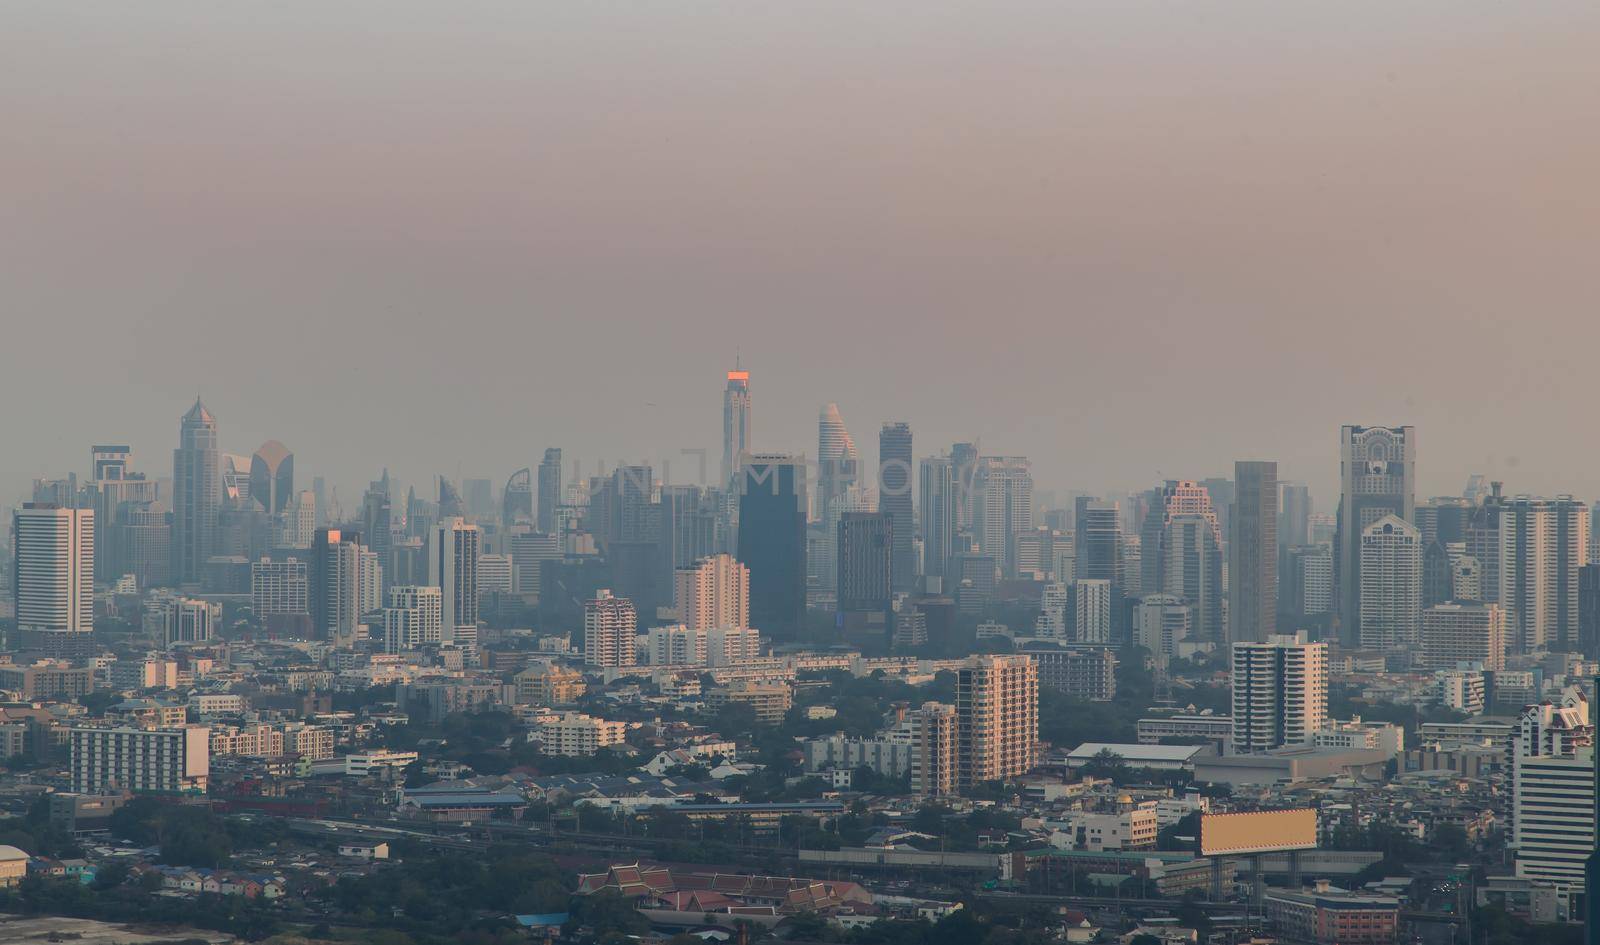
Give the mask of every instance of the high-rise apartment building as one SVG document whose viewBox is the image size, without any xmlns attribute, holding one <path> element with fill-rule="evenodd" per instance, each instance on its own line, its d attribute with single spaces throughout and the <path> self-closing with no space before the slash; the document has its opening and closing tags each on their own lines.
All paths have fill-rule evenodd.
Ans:
<svg viewBox="0 0 1600 945">
<path fill-rule="evenodd" d="M 456 644 L 464 649 L 475 647 L 479 608 L 478 560 L 481 549 L 481 533 L 477 525 L 468 523 L 460 517 L 450 517 L 440 521 L 434 528 L 429 547 L 428 561 L 430 584 L 439 587 L 442 593 L 442 622 L 444 642 Z"/>
<path fill-rule="evenodd" d="M 1279 588 L 1280 609 L 1285 615 L 1293 617 L 1313 617 L 1329 613 L 1333 605 L 1333 551 L 1328 545 L 1310 545 L 1289 549 L 1283 558 L 1285 566 Z"/>
<path fill-rule="evenodd" d="M 1276 633 L 1278 566 L 1277 532 L 1280 515 L 1276 462 L 1268 461 L 1240 461 L 1235 463 L 1235 500 L 1230 520 L 1228 640 L 1263 641 Z"/>
<path fill-rule="evenodd" d="M 875 630 L 887 634 L 892 632 L 892 606 L 894 521 L 884 512 L 845 512 L 840 515 L 836 533 L 836 599 L 840 625 L 847 629 Z"/>
<path fill-rule="evenodd" d="M 188 725 L 178 728 L 149 730 L 134 728 L 73 728 L 70 733 L 72 788 L 74 793 L 99 795 L 124 790 L 140 793 L 180 794 L 203 794 L 207 787 L 209 772 L 209 730 L 206 726 Z"/>
<path fill-rule="evenodd" d="M 95 512 L 91 509 L 65 508 L 51 504 L 26 503 L 14 512 L 13 531 L 15 540 L 12 581 L 16 624 L 26 646 L 60 655 L 78 652 L 91 637 L 94 625 Z"/>
<path fill-rule="evenodd" d="M 955 795 L 959 782 L 959 722 L 956 707 L 935 702 L 928 702 L 913 712 L 911 718 L 912 741 L 911 792 L 920 797 Z"/>
<path fill-rule="evenodd" d="M 196 584 L 200 582 L 205 566 L 215 549 L 217 521 L 222 502 L 221 461 L 215 420 L 198 399 L 180 422 L 180 443 L 174 454 L 173 495 L 171 552 L 172 556 L 171 579 L 178 584 Z"/>
<path fill-rule="evenodd" d="M 1579 631 L 1578 569 L 1587 563 L 1590 521 L 1587 506 L 1567 495 L 1546 499 L 1520 495 L 1504 501 L 1499 510 L 1499 585 L 1498 602 L 1507 609 L 1511 643 L 1516 652 L 1525 653 L 1545 649 L 1568 651 L 1578 649 Z"/>
<path fill-rule="evenodd" d="M 1416 438 L 1415 427 L 1368 427 L 1348 425 L 1341 428 L 1341 497 L 1337 520 L 1335 580 L 1342 641 L 1353 645 L 1359 642 L 1362 583 L 1361 576 L 1361 535 L 1367 528 L 1389 514 L 1409 523 L 1414 519 Z"/>
<path fill-rule="evenodd" d="M 1240 754 L 1257 753 L 1288 745 L 1305 743 L 1327 719 L 1329 668 L 1326 643 L 1307 643 L 1302 635 L 1278 635 L 1264 642 L 1236 642 L 1232 648 L 1231 664 L 1233 749 Z"/>
<path fill-rule="evenodd" d="M 749 457 L 740 482 L 737 558 L 750 570 L 750 619 L 754 626 L 771 634 L 793 632 L 804 624 L 807 586 L 806 481 L 803 461 L 791 456 L 761 454 Z"/>
<path fill-rule="evenodd" d="M 960 499 L 954 461 L 949 455 L 923 458 L 920 465 L 920 528 L 922 540 L 922 572 L 926 577 L 943 579 L 947 575 L 950 559 L 954 555 L 959 527 L 959 511 Z"/>
<path fill-rule="evenodd" d="M 349 648 L 356 640 L 361 617 L 360 572 L 362 547 L 359 535 L 352 531 L 333 528 L 320 528 L 314 534 L 307 594 L 313 634 L 316 638 L 329 640 L 336 648 Z"/>
<path fill-rule="evenodd" d="M 609 590 L 600 590 L 596 597 L 585 603 L 584 620 L 584 651 L 586 664 L 598 667 L 632 666 L 636 664 L 635 647 L 637 616 L 631 601 L 613 596 Z"/>
<path fill-rule="evenodd" d="M 1193 631 L 1197 638 L 1219 642 L 1224 642 L 1222 552 L 1219 529 L 1214 518 L 1200 513 L 1182 513 L 1171 516 L 1162 532 L 1160 573 L 1161 577 L 1160 591 L 1182 598 L 1191 605 L 1193 619 Z"/>
<path fill-rule="evenodd" d="M 750 573 L 748 568 L 728 554 L 716 554 L 698 560 L 692 566 L 678 570 L 675 575 L 674 605 L 680 622 L 688 628 L 701 631 L 719 627 L 747 627 L 750 621 Z"/>
<path fill-rule="evenodd" d="M 1024 655 L 975 656 L 957 670 L 957 785 L 962 789 L 992 781 L 999 781 L 1025 774 L 1035 763 L 1038 746 L 1038 671 L 1033 659 Z"/>
<path fill-rule="evenodd" d="M 1480 665 L 1483 670 L 1498 672 L 1505 669 L 1507 624 L 1504 610 L 1497 604 L 1478 604 L 1451 602 L 1429 607 L 1422 615 L 1421 666 L 1429 670 L 1453 670 L 1463 663 Z"/>
<path fill-rule="evenodd" d="M 879 443 L 879 511 L 891 519 L 893 540 L 892 567 L 893 591 L 910 592 L 916 584 L 916 561 L 914 552 L 913 453 L 913 439 L 910 424 L 903 422 L 893 422 L 882 425 Z"/>
<path fill-rule="evenodd" d="M 387 605 L 384 611 L 384 645 L 386 653 L 399 653 L 430 645 L 438 645 L 443 641 L 442 620 L 443 594 L 439 587 L 408 585 L 396 585 L 389 588 Z"/>
<path fill-rule="evenodd" d="M 1073 639 L 1077 642 L 1109 645 L 1112 641 L 1113 584 L 1104 579 L 1082 579 L 1073 585 L 1074 611 Z"/>
<path fill-rule="evenodd" d="M 1548 701 L 1525 708 L 1512 735 L 1511 809 L 1510 846 L 1514 851 L 1516 876 L 1553 883 L 1563 895 L 1583 891 L 1585 863 L 1594 848 L 1596 788 L 1594 728 L 1587 699 L 1575 688 L 1568 688 L 1557 703 Z"/>
<path fill-rule="evenodd" d="M 1017 572 L 1016 537 L 1019 532 L 1032 531 L 1034 514 L 1033 480 L 1028 458 L 1013 456 L 986 456 L 978 459 L 976 493 L 973 500 L 974 530 L 978 538 L 981 552 L 994 558 L 1000 565 L 1004 576 L 1013 577 Z"/>
<path fill-rule="evenodd" d="M 1414 653 L 1420 644 L 1422 605 L 1422 552 L 1420 531 L 1395 515 L 1387 515 L 1367 526 L 1361 533 L 1359 627 L 1359 644 L 1363 648 L 1397 652 L 1406 651 Z"/>
</svg>

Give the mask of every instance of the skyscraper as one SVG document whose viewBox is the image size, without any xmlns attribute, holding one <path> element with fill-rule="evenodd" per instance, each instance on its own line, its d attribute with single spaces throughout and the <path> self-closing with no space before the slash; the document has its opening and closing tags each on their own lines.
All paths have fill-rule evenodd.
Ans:
<svg viewBox="0 0 1600 945">
<path fill-rule="evenodd" d="M 368 546 L 377 556 L 378 562 L 383 571 L 385 586 L 394 584 L 391 574 L 393 570 L 392 551 L 392 515 L 389 472 L 384 469 L 381 479 L 371 482 L 362 499 L 362 533 Z"/>
<path fill-rule="evenodd" d="M 916 564 L 914 550 L 913 491 L 913 440 L 910 425 L 904 422 L 884 423 L 880 433 L 879 456 L 879 510 L 888 516 L 892 523 L 894 545 L 893 550 L 893 579 L 895 592 L 906 592 L 915 588 Z"/>
<path fill-rule="evenodd" d="M 220 459 L 216 421 L 198 399 L 180 422 L 180 443 L 174 453 L 172 550 L 173 560 L 171 578 L 177 584 L 196 584 L 200 582 L 206 562 L 214 552 L 216 527 L 222 499 Z"/>
<path fill-rule="evenodd" d="M 1567 494 L 1550 499 L 1519 495 L 1504 502 L 1499 511 L 1499 592 L 1497 598 L 1509 615 L 1511 644 L 1516 652 L 1525 653 L 1543 649 L 1570 651 L 1579 649 L 1578 569 L 1587 563 L 1590 521 L 1587 507 Z"/>
<path fill-rule="evenodd" d="M 853 438 L 845 426 L 836 404 L 828 403 L 820 410 L 818 425 L 817 499 L 815 511 L 818 528 L 816 547 L 818 559 L 811 562 L 812 570 L 824 588 L 833 588 L 836 576 L 836 561 L 835 552 L 839 517 L 847 509 L 860 508 L 858 489 L 859 460 Z"/>
<path fill-rule="evenodd" d="M 843 512 L 837 527 L 837 608 L 840 624 L 846 630 L 869 630 L 889 634 L 893 633 L 892 608 L 894 521 L 884 512 Z"/>
<path fill-rule="evenodd" d="M 1112 641 L 1112 582 L 1101 579 L 1082 579 L 1073 584 L 1074 606 L 1074 617 L 1073 638 L 1076 642 L 1109 645 Z"/>
<path fill-rule="evenodd" d="M 952 445 L 950 455 L 954 468 L 957 502 L 957 532 L 971 532 L 974 524 L 974 513 L 973 509 L 976 487 L 978 454 L 977 444 L 969 442 L 959 442 Z"/>
<path fill-rule="evenodd" d="M 348 648 L 355 643 L 361 614 L 360 585 L 360 567 L 362 548 L 359 534 L 349 530 L 322 528 L 316 530 L 313 540 L 311 570 L 308 591 L 313 633 L 316 638 L 329 640 L 336 648 Z"/>
<path fill-rule="evenodd" d="M 609 590 L 600 590 L 595 598 L 585 602 L 584 621 L 584 646 L 585 662 L 595 667 L 613 667 L 632 666 L 636 664 L 635 645 L 637 618 L 633 604 L 626 599 L 613 596 Z"/>
<path fill-rule="evenodd" d="M 750 569 L 751 623 L 770 635 L 795 632 L 803 625 L 805 617 L 807 572 L 806 511 L 807 505 L 804 461 L 791 456 L 771 454 L 750 455 L 744 469 L 740 485 L 737 557 Z"/>
<path fill-rule="evenodd" d="M 532 475 L 531 469 L 523 467 L 512 474 L 505 486 L 502 507 L 502 523 L 507 528 L 519 524 L 533 524 L 535 520 Z"/>
<path fill-rule="evenodd" d="M 921 461 L 920 476 L 920 510 L 923 562 L 923 574 L 929 578 L 945 578 L 951 557 L 955 552 L 959 518 L 959 497 L 954 462 L 949 455 L 925 458 Z"/>
<path fill-rule="evenodd" d="M 691 630 L 704 631 L 720 627 L 747 627 L 750 621 L 750 570 L 730 555 L 717 554 L 702 558 L 689 566 L 676 571 L 674 601 L 679 621 Z"/>
<path fill-rule="evenodd" d="M 555 531 L 557 520 L 557 509 L 561 502 L 562 490 L 562 451 L 558 448 L 546 448 L 538 468 L 538 482 L 537 527 L 540 532 L 551 534 Z"/>
<path fill-rule="evenodd" d="M 1362 582 L 1360 597 L 1359 643 L 1361 647 L 1391 652 L 1415 654 L 1420 644 L 1422 604 L 1422 552 L 1420 531 L 1394 515 L 1388 515 L 1366 527 L 1361 534 L 1360 574 Z"/>
<path fill-rule="evenodd" d="M 1312 503 L 1308 488 L 1304 483 L 1290 482 L 1280 482 L 1280 505 L 1278 536 L 1280 550 L 1310 544 L 1310 518 L 1312 511 Z"/>
<path fill-rule="evenodd" d="M 1307 741 L 1312 733 L 1321 728 L 1327 716 L 1329 668 L 1326 643 L 1306 643 L 1303 636 L 1278 635 L 1265 642 L 1235 642 L 1231 656 L 1233 740 L 1234 752 L 1248 754 Z"/>
<path fill-rule="evenodd" d="M 1098 579 L 1116 582 L 1119 576 L 1122 541 L 1120 510 L 1118 503 L 1080 496 L 1074 502 L 1074 570 L 1076 580 Z M 1151 549 L 1142 549 L 1142 554 L 1147 556 L 1155 552 Z"/>
<path fill-rule="evenodd" d="M 24 646 L 62 655 L 74 655 L 83 649 L 94 628 L 94 511 L 27 502 L 14 512 L 15 549 L 12 580 L 16 621 Z"/>
<path fill-rule="evenodd" d="M 256 450 L 251 459 L 250 474 L 250 497 L 268 515 L 277 515 L 285 512 L 294 494 L 293 479 L 294 455 L 279 441 L 269 440 Z"/>
<path fill-rule="evenodd" d="M 1017 576 L 1016 534 L 1033 529 L 1033 482 L 1030 463 L 1027 458 L 1016 456 L 984 456 L 977 463 L 977 493 L 974 499 L 974 530 L 978 536 L 981 552 L 999 562 L 1005 577 Z"/>
<path fill-rule="evenodd" d="M 963 789 L 987 782 L 1004 780 L 1026 773 L 1035 763 L 1038 746 L 1038 669 L 1033 659 L 1026 655 L 991 655 L 974 657 L 957 670 L 957 746 L 958 786 Z"/>
<path fill-rule="evenodd" d="M 94 491 L 96 574 L 105 582 L 133 571 L 128 557 L 120 553 L 123 544 L 119 539 L 118 528 L 127 522 L 130 513 L 147 508 L 157 500 L 156 482 L 131 470 L 131 448 L 125 445 L 93 445 L 91 449 L 91 484 Z M 161 561 L 160 570 L 165 574 L 171 562 Z M 137 578 L 144 587 L 149 575 L 138 574 Z"/>
<path fill-rule="evenodd" d="M 1221 642 L 1224 638 L 1222 619 L 1222 535 L 1219 520 L 1207 487 L 1191 480 L 1170 480 L 1151 492 L 1149 509 L 1143 522 L 1140 549 L 1143 593 L 1172 593 L 1191 604 L 1192 631 L 1197 638 Z"/>
<path fill-rule="evenodd" d="M 441 620 L 443 642 L 456 644 L 463 649 L 473 649 L 476 643 L 479 591 L 477 571 L 478 558 L 481 551 L 481 533 L 478 527 L 459 517 L 450 517 L 440 521 L 434 529 L 429 550 L 429 583 L 442 589 Z"/>
<path fill-rule="evenodd" d="M 731 490 L 736 489 L 736 476 L 742 468 L 745 456 L 751 449 L 751 397 L 749 373 L 736 365 L 736 369 L 727 373 L 727 382 L 723 399 L 723 448 L 721 485 Z"/>
<path fill-rule="evenodd" d="M 1277 591 L 1277 529 L 1279 521 L 1277 463 L 1268 461 L 1241 461 L 1235 463 L 1235 497 L 1233 513 L 1230 517 L 1229 568 L 1230 605 L 1229 610 L 1230 640 L 1262 641 L 1276 633 Z"/>
<path fill-rule="evenodd" d="M 1368 526 L 1391 513 L 1406 522 L 1414 521 L 1416 436 L 1415 427 L 1368 427 L 1348 425 L 1341 428 L 1341 492 L 1336 541 L 1335 579 L 1342 640 L 1347 644 L 1355 644 L 1359 638 L 1361 582 L 1360 565 L 1361 535 Z"/>
</svg>

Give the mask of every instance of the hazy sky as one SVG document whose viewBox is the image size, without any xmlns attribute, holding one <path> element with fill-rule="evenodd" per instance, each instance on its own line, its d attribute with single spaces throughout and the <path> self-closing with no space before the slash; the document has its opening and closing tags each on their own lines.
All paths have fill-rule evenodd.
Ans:
<svg viewBox="0 0 1600 945">
<path fill-rule="evenodd" d="M 1600 496 L 1600 438 L 1593 433 L 1600 239 L 1600 4 L 1572 2 L 931 2 L 927 0 L 594 2 L 14 3 L 0 6 L 0 403 L 5 404 L 0 496 L 20 494 L 30 477 L 85 470 L 91 441 L 131 441 L 142 469 L 169 475 L 179 416 L 199 392 L 219 419 L 225 449 L 247 453 L 269 437 L 290 445 L 303 481 L 321 471 L 350 499 L 386 462 L 407 481 L 438 472 L 503 477 L 554 444 L 592 464 L 719 446 L 721 378 L 739 348 L 753 377 L 757 447 L 814 451 L 817 407 L 833 400 L 869 457 L 884 419 L 910 420 L 921 455 L 958 438 L 1033 457 L 1039 488 L 1105 490 L 1230 470 L 1233 458 L 1274 458 L 1331 510 L 1341 421 L 1419 426 L 1421 493 L 1457 492 L 1470 470 L 1502 476 L 1511 490 Z"/>
</svg>

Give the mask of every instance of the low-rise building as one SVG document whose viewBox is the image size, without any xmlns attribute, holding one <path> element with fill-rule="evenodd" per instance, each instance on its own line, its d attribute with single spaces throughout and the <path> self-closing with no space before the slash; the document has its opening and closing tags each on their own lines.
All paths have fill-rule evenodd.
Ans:
<svg viewBox="0 0 1600 945">
<path fill-rule="evenodd" d="M 535 718 L 528 739 L 541 743 L 544 754 L 570 756 L 589 756 L 606 747 L 624 743 L 628 723 L 600 718 L 581 713 L 567 712 Z"/>
<path fill-rule="evenodd" d="M 1269 924 L 1287 939 L 1323 945 L 1393 945 L 1398 935 L 1399 901 L 1390 897 L 1343 891 L 1330 886 L 1326 881 L 1319 881 L 1313 888 L 1297 890 L 1271 888 L 1265 893 L 1264 906 Z"/>
<path fill-rule="evenodd" d="M 775 725 L 781 723 L 792 704 L 792 689 L 783 683 L 758 683 L 742 680 L 727 686 L 720 686 L 709 691 L 705 698 L 707 708 L 714 713 L 729 704 L 746 704 L 753 708 L 760 724 Z"/>
</svg>

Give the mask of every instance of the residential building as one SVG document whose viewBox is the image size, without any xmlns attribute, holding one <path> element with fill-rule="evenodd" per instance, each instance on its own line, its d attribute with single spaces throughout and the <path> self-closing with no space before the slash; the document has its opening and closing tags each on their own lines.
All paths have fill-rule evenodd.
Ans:
<svg viewBox="0 0 1600 945">
<path fill-rule="evenodd" d="M 1235 463 L 1235 499 L 1230 521 L 1231 536 L 1229 542 L 1229 640 L 1263 641 L 1276 633 L 1279 500 L 1276 461 L 1240 461 Z"/>
<path fill-rule="evenodd" d="M 1117 662 L 1115 651 L 1104 645 L 1066 644 L 1049 641 L 1038 641 L 1020 645 L 1018 652 L 1031 658 L 1035 663 L 1038 684 L 1078 698 L 1104 702 L 1112 700 L 1116 692 L 1115 670 Z"/>
<path fill-rule="evenodd" d="M 1420 531 L 1395 515 L 1387 515 L 1361 530 L 1359 640 L 1361 647 L 1381 651 L 1415 652 L 1421 641 L 1422 585 L 1422 551 Z"/>
<path fill-rule="evenodd" d="M 1073 587 L 1075 620 L 1073 630 L 1073 639 L 1081 643 L 1108 645 L 1112 642 L 1113 583 L 1103 579 L 1079 579 Z"/>
<path fill-rule="evenodd" d="M 400 653 L 431 645 L 436 646 L 443 642 L 442 615 L 442 590 L 437 587 L 409 585 L 397 585 L 390 588 L 388 605 L 384 611 L 384 652 L 389 653 Z"/>
<path fill-rule="evenodd" d="M 361 613 L 360 579 L 362 544 L 358 533 L 334 528 L 320 528 L 314 532 L 307 592 L 314 638 L 327 640 L 337 649 L 349 649 L 357 639 Z"/>
<path fill-rule="evenodd" d="M 706 631 L 678 624 L 650 628 L 647 632 L 647 662 L 651 665 L 683 665 L 702 666 L 706 664 L 707 654 Z"/>
<path fill-rule="evenodd" d="M 608 720 L 576 712 L 566 712 L 535 718 L 528 740 L 540 742 L 544 754 L 566 756 L 591 756 L 603 748 L 624 743 L 627 727 L 626 722 Z"/>
<path fill-rule="evenodd" d="M 518 704 L 541 706 L 561 706 L 575 703 L 586 691 L 586 684 L 581 673 L 553 663 L 536 663 L 514 676 L 515 699 Z"/>
<path fill-rule="evenodd" d="M 956 793 L 959 782 L 959 714 L 954 706 L 928 701 L 911 714 L 913 751 L 912 755 L 911 792 L 918 797 L 938 797 Z"/>
<path fill-rule="evenodd" d="M 209 732 L 205 726 L 184 726 L 179 728 L 152 730 L 133 728 L 73 728 L 70 735 L 72 791 L 81 794 L 99 794 L 118 788 L 136 792 L 169 793 L 205 793 L 209 774 Z"/>
<path fill-rule="evenodd" d="M 1038 665 L 1028 655 L 991 655 L 974 657 L 957 670 L 958 786 L 963 789 L 986 782 L 1004 780 L 1026 773 L 1036 761 L 1038 742 Z"/>
<path fill-rule="evenodd" d="M 1462 663 L 1473 664 L 1484 670 L 1495 672 L 1504 671 L 1507 646 L 1507 624 L 1505 612 L 1499 604 L 1466 604 L 1451 602 L 1430 607 L 1422 616 L 1422 667 L 1431 670 L 1447 670 L 1459 668 Z"/>
<path fill-rule="evenodd" d="M 453 643 L 465 650 L 475 649 L 479 609 L 479 587 L 478 566 L 482 537 L 479 527 L 459 517 L 447 517 L 434 527 L 428 553 L 429 583 L 442 590 L 442 608 L 441 617 L 444 642 Z"/>
<path fill-rule="evenodd" d="M 632 666 L 636 664 L 635 641 L 637 626 L 637 615 L 631 601 L 613 596 L 609 590 L 600 590 L 596 597 L 585 603 L 584 620 L 584 644 L 585 662 L 591 666 L 606 667 Z"/>
<path fill-rule="evenodd" d="M 1312 733 L 1322 727 L 1327 715 L 1329 669 L 1326 643 L 1307 643 L 1303 635 L 1277 635 L 1263 643 L 1237 642 L 1232 647 L 1232 688 L 1233 750 L 1243 755 L 1308 742 Z"/>
<path fill-rule="evenodd" d="M 1566 890 L 1580 891 L 1584 883 L 1584 866 L 1595 845 L 1595 758 L 1594 731 L 1587 700 L 1576 689 L 1569 689 L 1559 701 L 1528 706 L 1520 717 L 1512 742 L 1512 800 L 1510 846 L 1514 852 L 1516 876 L 1549 881 Z"/>
<path fill-rule="evenodd" d="M 1031 464 L 1025 456 L 986 456 L 979 458 L 976 475 L 976 494 L 974 498 L 974 529 L 982 553 L 995 559 L 1006 578 L 1017 576 L 1016 535 L 1033 530 L 1034 504 Z"/>
<path fill-rule="evenodd" d="M 674 606 L 680 622 L 687 628 L 704 631 L 720 627 L 748 627 L 750 623 L 750 570 L 731 555 L 723 553 L 697 559 L 690 567 L 678 569 L 675 574 Z"/>
<path fill-rule="evenodd" d="M 1520 495 L 1505 501 L 1499 510 L 1499 603 L 1506 608 L 1510 644 L 1516 653 L 1528 653 L 1546 649 L 1569 651 L 1579 647 L 1579 568 L 1587 564 L 1590 519 L 1588 507 L 1566 494 L 1550 500 Z"/>
<path fill-rule="evenodd" d="M 745 680 L 740 680 L 728 686 L 714 688 L 705 693 L 705 701 L 708 711 L 717 712 L 729 704 L 743 704 L 751 706 L 759 723 L 765 725 L 780 725 L 792 704 L 792 689 L 782 682 L 762 683 Z"/>
<path fill-rule="evenodd" d="M 264 557 L 251 564 L 251 591 L 252 611 L 257 620 L 264 622 L 269 618 L 281 615 L 309 615 L 309 580 L 306 562 L 293 557 L 274 560 Z"/>
</svg>

